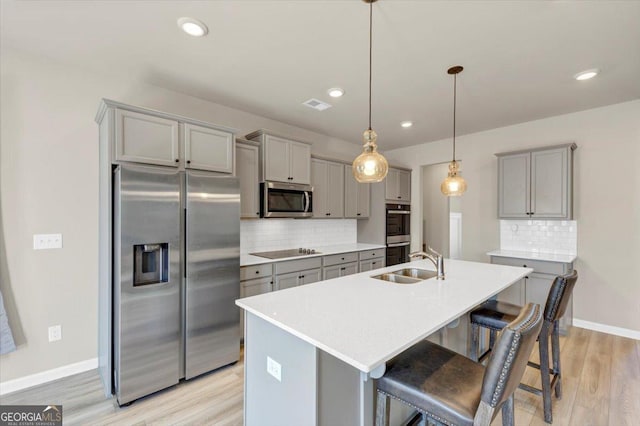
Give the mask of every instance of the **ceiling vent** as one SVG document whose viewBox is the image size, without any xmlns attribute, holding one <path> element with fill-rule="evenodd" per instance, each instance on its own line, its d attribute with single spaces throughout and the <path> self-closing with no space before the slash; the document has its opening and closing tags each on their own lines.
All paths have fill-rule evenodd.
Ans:
<svg viewBox="0 0 640 426">
<path fill-rule="evenodd" d="M 302 103 L 304 104 L 303 105 L 307 106 L 316 110 L 321 111 L 331 108 L 332 105 L 329 104 L 314 98 L 312 98 Z"/>
</svg>

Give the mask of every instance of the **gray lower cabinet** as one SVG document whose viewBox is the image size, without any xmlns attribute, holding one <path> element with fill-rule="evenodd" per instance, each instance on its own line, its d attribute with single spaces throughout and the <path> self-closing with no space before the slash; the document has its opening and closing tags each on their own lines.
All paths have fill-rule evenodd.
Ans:
<svg viewBox="0 0 640 426">
<path fill-rule="evenodd" d="M 572 205 L 573 151 L 576 147 L 575 143 L 535 150 L 496 154 L 498 158 L 498 216 L 502 219 L 572 219 Z"/>
<path fill-rule="evenodd" d="M 513 266 L 529 267 L 534 269 L 533 273 L 506 289 L 497 296 L 498 300 L 516 304 L 521 306 L 529 302 L 541 304 L 542 309 L 544 309 L 550 288 L 556 276 L 570 273 L 573 269 L 573 263 L 563 263 L 494 256 L 491 256 L 491 263 Z M 565 314 L 560 320 L 560 328 L 561 334 L 566 334 L 573 321 L 572 297 L 567 306 Z"/>
<path fill-rule="evenodd" d="M 266 293 L 273 291 L 273 268 L 272 264 L 262 264 L 260 265 L 246 266 L 240 268 L 240 297 L 248 297 Z M 244 333 L 244 311 L 241 310 L 240 315 L 240 327 L 241 333 Z"/>
<path fill-rule="evenodd" d="M 323 279 L 326 280 L 345 276 L 357 273 L 358 271 L 358 264 L 359 263 L 355 262 L 347 263 L 323 267 Z"/>
<path fill-rule="evenodd" d="M 359 252 L 359 271 L 361 272 L 368 271 L 380 268 L 385 267 L 385 255 L 386 253 L 384 248 L 380 249 L 368 250 Z"/>
<path fill-rule="evenodd" d="M 280 290 L 306 284 L 308 284 L 322 280 L 322 258 L 317 257 L 280 262 L 275 263 L 275 290 Z"/>
<path fill-rule="evenodd" d="M 362 259 L 359 263 L 359 271 L 362 272 L 374 270 L 379 268 L 383 268 L 385 265 L 385 260 L 384 256 L 379 258 L 363 260 Z"/>
<path fill-rule="evenodd" d="M 275 282 L 275 290 L 281 290 L 302 285 L 314 283 L 322 280 L 322 270 L 318 268 L 308 270 L 298 271 L 285 274 L 276 275 Z"/>
</svg>

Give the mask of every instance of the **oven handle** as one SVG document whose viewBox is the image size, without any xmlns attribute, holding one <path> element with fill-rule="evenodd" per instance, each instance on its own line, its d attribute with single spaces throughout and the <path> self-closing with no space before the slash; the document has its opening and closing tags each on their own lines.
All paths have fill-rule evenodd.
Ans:
<svg viewBox="0 0 640 426">
<path fill-rule="evenodd" d="M 410 242 L 403 242 L 401 243 L 397 243 L 387 244 L 387 247 L 398 247 L 410 245 Z"/>
<path fill-rule="evenodd" d="M 305 202 L 304 212 L 308 212 L 309 210 L 309 206 L 310 202 L 309 197 L 309 192 L 304 190 Z"/>
<path fill-rule="evenodd" d="M 389 210 L 388 209 L 387 214 L 402 214 L 409 215 L 410 213 L 410 211 L 405 211 L 393 210 Z"/>
</svg>

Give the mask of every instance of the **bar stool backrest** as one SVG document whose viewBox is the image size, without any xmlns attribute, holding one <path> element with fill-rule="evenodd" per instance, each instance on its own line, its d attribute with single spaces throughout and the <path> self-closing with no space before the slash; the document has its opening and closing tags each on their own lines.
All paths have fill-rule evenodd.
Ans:
<svg viewBox="0 0 640 426">
<path fill-rule="evenodd" d="M 481 405 L 490 405 L 492 413 L 496 414 L 506 400 L 511 396 L 518 386 L 522 378 L 534 345 L 540 332 L 543 321 L 540 305 L 530 303 L 522 308 L 518 317 L 504 328 L 494 347 L 487 365 L 483 380 L 481 396 Z"/>
<path fill-rule="evenodd" d="M 545 321 L 553 322 L 561 318 L 564 314 L 574 287 L 578 277 L 576 269 L 570 274 L 556 277 L 550 289 L 546 303 L 544 313 L 544 317 Z"/>
</svg>

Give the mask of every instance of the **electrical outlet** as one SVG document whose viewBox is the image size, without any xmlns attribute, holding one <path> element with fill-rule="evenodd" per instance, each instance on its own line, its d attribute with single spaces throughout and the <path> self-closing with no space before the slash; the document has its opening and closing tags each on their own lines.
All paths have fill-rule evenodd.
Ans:
<svg viewBox="0 0 640 426">
<path fill-rule="evenodd" d="M 51 249 L 55 249 L 62 248 L 62 234 L 35 234 L 33 237 L 33 246 L 34 250 Z"/>
<path fill-rule="evenodd" d="M 53 325 L 55 326 L 51 326 L 48 328 L 48 332 L 49 342 L 52 342 L 62 340 L 62 338 L 61 325 Z"/>
<path fill-rule="evenodd" d="M 281 368 L 281 364 L 280 364 L 269 357 L 267 357 L 267 372 L 280 382 L 282 381 L 281 378 L 281 374 L 282 370 Z"/>
</svg>

